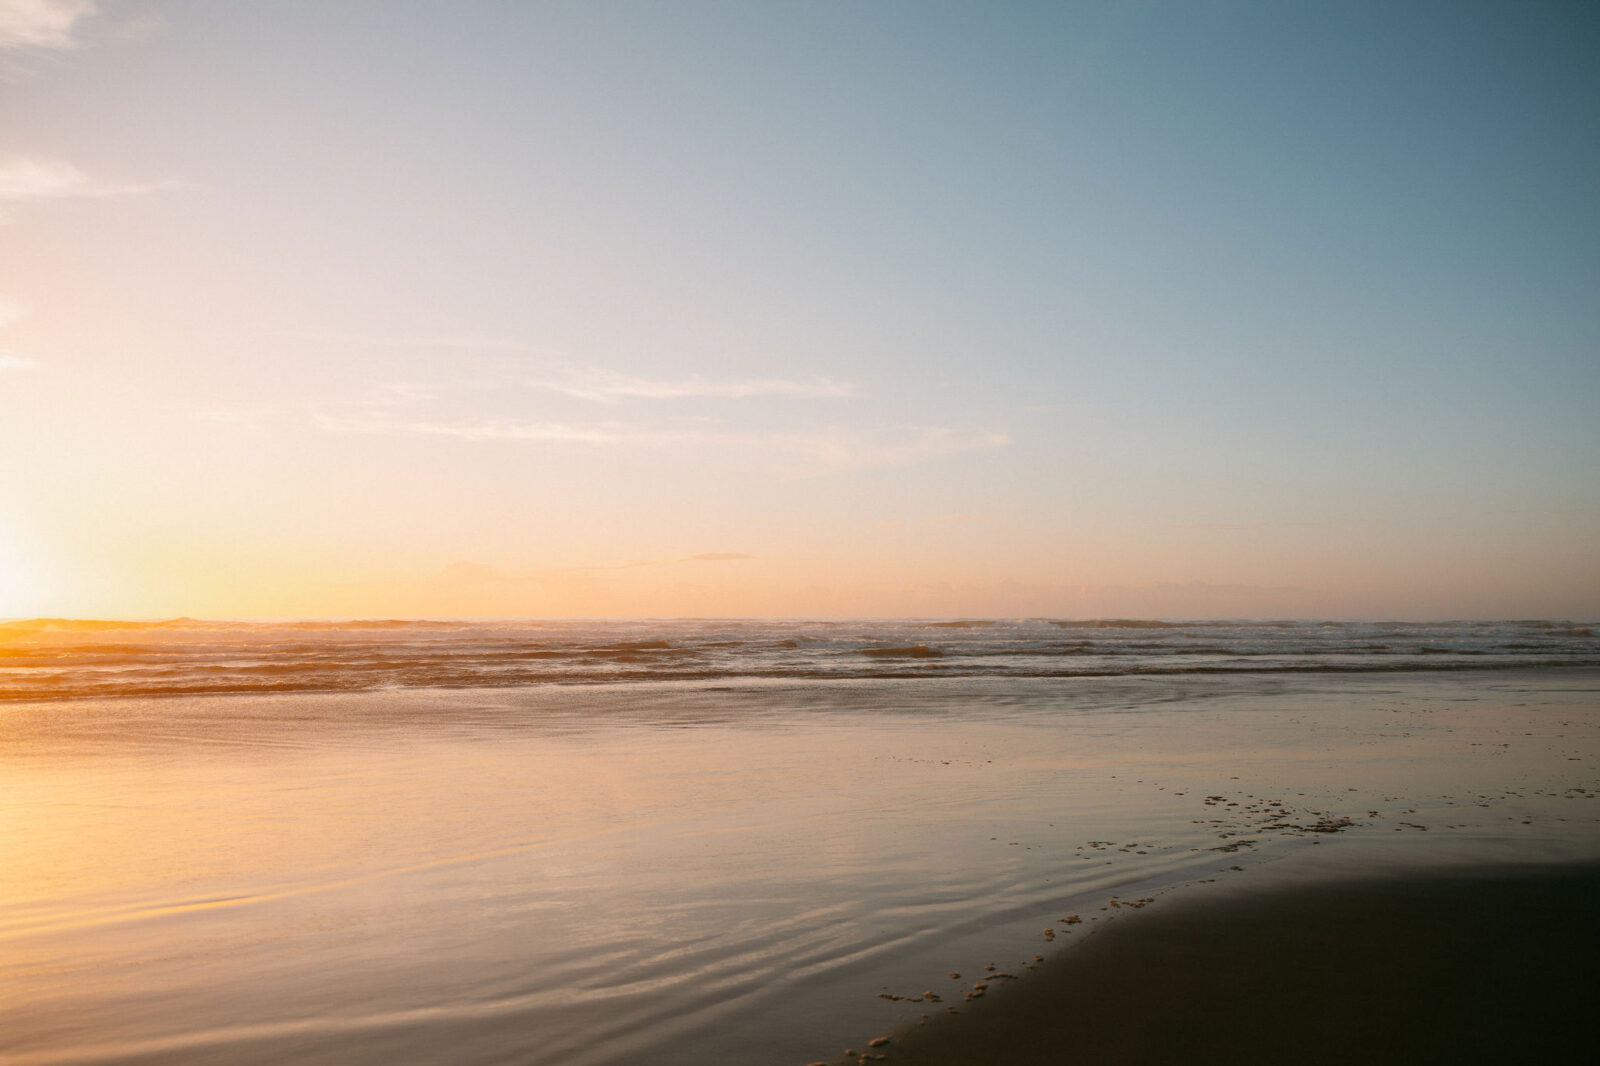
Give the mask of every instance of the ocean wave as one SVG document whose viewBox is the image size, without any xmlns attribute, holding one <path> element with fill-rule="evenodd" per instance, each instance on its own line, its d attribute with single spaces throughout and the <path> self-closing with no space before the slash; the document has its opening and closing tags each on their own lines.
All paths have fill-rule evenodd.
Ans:
<svg viewBox="0 0 1600 1066">
<path fill-rule="evenodd" d="M 657 683 L 760 681 L 824 682 L 831 681 L 916 680 L 929 677 L 960 678 L 994 676 L 985 671 L 961 669 L 936 662 L 922 662 L 912 669 L 906 659 L 906 667 L 866 670 L 809 668 L 752 670 L 738 673 L 707 669 L 653 670 L 614 675 L 575 671 L 487 677 L 430 672 L 414 677 L 385 675 L 331 674 L 320 677 L 291 672 L 273 676 L 225 673 L 210 678 L 194 676 L 132 684 L 120 681 L 84 682 L 80 679 L 36 679 L 24 684 L 0 684 L 0 702 L 27 702 L 134 697 L 174 697 L 375 691 L 387 688 L 512 688 L 531 684 L 573 686 Z M 1355 664 L 1341 663 L 1217 663 L 1163 666 L 1153 664 L 1070 668 L 1035 668 L 1012 671 L 1005 677 L 1061 680 L 1135 676 L 1326 674 L 1365 674 L 1403 672 L 1435 672 L 1598 667 L 1598 663 L 1576 663 L 1566 660 L 1534 660 L 1511 663 L 1430 663 L 1408 662 Z"/>
<path fill-rule="evenodd" d="M 160 624 L 34 619 L 0 626 L 0 700 L 45 700 L 112 696 L 352 690 L 386 687 L 471 687 L 740 679 L 1000 677 L 1085 677 L 1188 672 L 1370 671 L 1600 664 L 1600 642 L 1583 622 L 1404 622 L 1074 620 L 1046 619 L 992 620 L 698 620 L 430 622 L 275 623 L 174 620 Z"/>
<path fill-rule="evenodd" d="M 1051 619 L 1048 624 L 1064 629 L 1144 629 L 1163 630 L 1191 628 L 1204 623 L 1189 623 L 1154 620 L 1124 619 L 1101 619 L 1077 621 Z"/>
</svg>

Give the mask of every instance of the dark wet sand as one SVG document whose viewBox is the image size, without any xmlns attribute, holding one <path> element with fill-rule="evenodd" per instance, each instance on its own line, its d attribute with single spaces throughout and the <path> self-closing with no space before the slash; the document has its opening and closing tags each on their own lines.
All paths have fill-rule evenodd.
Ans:
<svg viewBox="0 0 1600 1066">
<path fill-rule="evenodd" d="M 1600 982 L 1600 865 L 1431 876 L 1253 890 L 1245 886 L 1198 886 L 1108 923 L 1040 970 L 947 1014 L 895 1036 L 885 1061 L 910 1066 L 984 1066 L 988 1064 L 1431 1063 L 1583 1063 L 1600 1054 L 1593 1011 Z"/>
</svg>

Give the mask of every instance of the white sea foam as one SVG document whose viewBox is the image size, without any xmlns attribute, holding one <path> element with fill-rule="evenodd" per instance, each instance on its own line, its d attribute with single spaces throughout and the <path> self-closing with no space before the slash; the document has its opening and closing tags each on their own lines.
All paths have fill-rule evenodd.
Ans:
<svg viewBox="0 0 1600 1066">
<path fill-rule="evenodd" d="M 1547 620 L 1419 623 L 1392 622 L 1081 620 L 1058 619 L 829 621 L 699 620 L 448 622 L 396 620 L 273 623 L 174 621 L 130 623 L 38 619 L 0 624 L 0 700 L 77 698 L 125 695 L 367 690 L 388 687 L 476 687 L 664 680 L 1057 677 L 1256 672 L 1358 672 L 1600 664 L 1600 640 L 1592 623 Z"/>
</svg>

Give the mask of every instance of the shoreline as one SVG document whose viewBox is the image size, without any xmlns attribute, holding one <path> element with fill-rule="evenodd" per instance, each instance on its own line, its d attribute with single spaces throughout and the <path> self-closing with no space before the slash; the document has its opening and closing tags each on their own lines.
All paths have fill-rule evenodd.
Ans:
<svg viewBox="0 0 1600 1066">
<path fill-rule="evenodd" d="M 1182 973 L 1224 975 L 1265 934 L 1204 908 L 1244 899 L 1260 914 L 1275 891 L 1388 879 L 1402 899 L 1456 876 L 1567 875 L 1548 863 L 1600 861 L 1598 674 L 1538 672 L 1317 681 L 1118 678 L 1068 687 L 996 678 L 929 684 L 686 685 L 435 690 L 40 706 L 0 718 L 14 849 L 0 921 L 0 999 L 9 999 L 0 1058 L 23 1063 L 193 1064 L 540 1063 L 590 1066 L 837 1062 L 846 1047 L 931 1066 L 916 1040 L 960 1063 L 1161 1062 L 1166 1052 L 1097 1045 L 1092 1030 L 1178 1032 L 1164 1012 L 1189 994 L 1122 966 L 1145 928 L 1223 926 L 1222 963 L 1182 962 Z M 1249 1040 L 1213 1054 L 1191 1036 L 1170 1062 L 1307 1060 L 1294 1038 L 1366 1031 L 1347 1060 L 1366 1062 L 1380 1006 L 1324 980 L 1226 980 L 1200 1033 Z M 1451 909 L 1465 926 L 1507 927 L 1541 912 L 1532 958 L 1571 960 L 1563 935 L 1594 924 L 1582 910 L 1490 894 Z M 1269 937 L 1246 977 L 1289 969 L 1287 946 Z M 1424 937 L 1408 956 L 1438 970 L 1443 949 Z M 1561 1029 L 1564 1019 L 1519 1009 L 1534 1028 Z M 1397 905 L 1372 898 L 1365 909 L 1382 917 Z M 1389 998 L 1406 1005 L 1417 998 L 1403 982 Z"/>
<path fill-rule="evenodd" d="M 1015 982 L 990 984 L 991 994 L 904 1027 L 865 1053 L 908 1066 L 967 1066 L 1113 1062 L 1133 1066 L 1264 1063 L 1581 1061 L 1593 1054 L 1590 993 L 1600 962 L 1600 862 L 1355 873 L 1309 883 L 1280 880 L 1191 885 L 1166 895 L 1145 913 L 1124 913 Z"/>
</svg>

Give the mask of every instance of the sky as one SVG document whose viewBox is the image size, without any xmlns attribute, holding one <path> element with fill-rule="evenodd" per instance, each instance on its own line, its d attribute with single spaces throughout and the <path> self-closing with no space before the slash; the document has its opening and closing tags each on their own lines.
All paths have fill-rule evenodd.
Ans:
<svg viewBox="0 0 1600 1066">
<path fill-rule="evenodd" d="M 0 617 L 1057 616 L 1061 617 L 1600 618 L 1600 6 L 1583 3 L 839 3 L 0 0 Z"/>
</svg>

